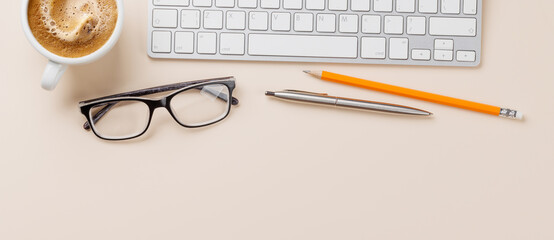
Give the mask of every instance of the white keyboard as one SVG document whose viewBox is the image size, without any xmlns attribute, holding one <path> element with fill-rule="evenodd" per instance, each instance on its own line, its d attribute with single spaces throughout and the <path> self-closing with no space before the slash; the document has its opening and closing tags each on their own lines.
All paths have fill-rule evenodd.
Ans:
<svg viewBox="0 0 554 240">
<path fill-rule="evenodd" d="M 148 55 L 154 58 L 237 60 L 272 61 L 360 63 L 367 64 L 396 64 L 442 66 L 476 66 L 480 63 L 481 41 L 482 0 L 149 0 Z"/>
</svg>

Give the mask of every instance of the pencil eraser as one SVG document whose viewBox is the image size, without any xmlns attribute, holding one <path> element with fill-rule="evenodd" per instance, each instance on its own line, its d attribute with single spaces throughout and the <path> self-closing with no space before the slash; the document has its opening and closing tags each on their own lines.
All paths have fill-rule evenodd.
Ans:
<svg viewBox="0 0 554 240">
<path fill-rule="evenodd" d="M 516 119 L 521 120 L 523 119 L 523 113 L 519 111 L 517 111 L 515 117 Z"/>
</svg>

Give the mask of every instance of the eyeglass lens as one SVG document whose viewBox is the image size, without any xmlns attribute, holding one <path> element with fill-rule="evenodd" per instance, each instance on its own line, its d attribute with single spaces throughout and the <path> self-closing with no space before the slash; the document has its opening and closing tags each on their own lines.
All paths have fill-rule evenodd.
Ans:
<svg viewBox="0 0 554 240">
<path fill-rule="evenodd" d="M 92 107 L 89 114 L 90 114 L 91 118 L 99 111 L 105 108 L 106 106 L 111 107 L 101 119 L 93 124 L 93 128 L 96 133 L 104 138 L 113 139 L 133 137 L 138 135 L 143 132 L 147 127 L 150 115 L 149 106 L 142 101 L 125 100 L 123 101 L 116 101 L 102 104 Z"/>
<path fill-rule="evenodd" d="M 176 118 L 181 124 L 192 127 L 206 125 L 222 119 L 226 116 L 229 110 L 230 101 L 229 97 L 230 95 L 228 87 L 222 84 L 211 84 L 209 85 L 205 85 L 198 88 L 186 90 L 176 95 L 171 99 L 170 106 Z"/>
</svg>

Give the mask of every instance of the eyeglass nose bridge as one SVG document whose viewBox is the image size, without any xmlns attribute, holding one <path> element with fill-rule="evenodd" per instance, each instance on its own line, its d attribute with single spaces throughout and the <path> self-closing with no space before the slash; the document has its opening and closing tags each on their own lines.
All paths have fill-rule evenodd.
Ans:
<svg viewBox="0 0 554 240">
<path fill-rule="evenodd" d="M 162 98 L 158 100 L 153 100 L 149 102 L 149 105 L 152 111 L 159 108 L 168 108 L 168 99 L 166 98 Z"/>
</svg>

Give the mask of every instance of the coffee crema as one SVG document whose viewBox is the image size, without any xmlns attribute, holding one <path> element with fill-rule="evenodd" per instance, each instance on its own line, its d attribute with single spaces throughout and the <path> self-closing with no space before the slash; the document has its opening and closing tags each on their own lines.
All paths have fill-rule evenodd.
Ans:
<svg viewBox="0 0 554 240">
<path fill-rule="evenodd" d="M 28 19 L 30 28 L 33 34 L 39 43 L 50 52 L 63 57 L 74 58 L 82 57 L 90 54 L 101 48 L 109 39 L 114 31 L 117 21 L 118 16 L 116 0 L 30 0 L 28 10 Z"/>
</svg>

